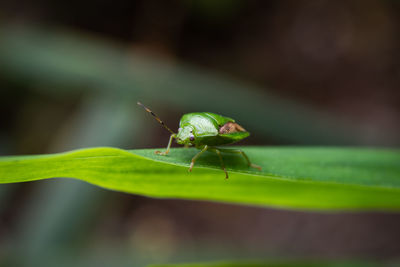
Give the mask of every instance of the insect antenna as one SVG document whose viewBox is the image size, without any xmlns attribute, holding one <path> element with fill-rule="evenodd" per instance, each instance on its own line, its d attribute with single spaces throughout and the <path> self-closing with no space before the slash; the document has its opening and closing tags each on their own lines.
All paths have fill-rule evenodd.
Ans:
<svg viewBox="0 0 400 267">
<path fill-rule="evenodd" d="M 148 108 L 141 103 L 139 102 L 136 103 L 142 107 L 154 117 L 160 124 L 170 132 L 173 134 L 176 134 L 167 126 L 166 125 L 157 115 Z"/>
</svg>

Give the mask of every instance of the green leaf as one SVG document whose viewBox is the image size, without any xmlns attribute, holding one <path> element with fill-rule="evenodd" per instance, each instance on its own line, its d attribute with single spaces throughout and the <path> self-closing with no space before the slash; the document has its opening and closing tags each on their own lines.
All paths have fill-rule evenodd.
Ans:
<svg viewBox="0 0 400 267">
<path fill-rule="evenodd" d="M 244 147 L 243 149 L 254 163 L 263 167 L 262 171 L 248 168 L 241 156 L 232 154 L 222 155 L 231 178 L 226 180 L 215 154 L 206 151 L 197 161 L 192 173 L 188 172 L 189 163 L 198 150 L 181 148 L 173 149 L 168 156 L 156 155 L 153 149 L 128 151 L 114 148 L 92 148 L 57 154 L 29 156 L 12 156 L 0 158 L 0 183 L 12 183 L 58 177 L 67 177 L 79 179 L 109 189 L 154 197 L 178 198 L 217 201 L 294 209 L 332 210 L 400 210 L 400 151 L 384 149 L 337 148 Z"/>
</svg>

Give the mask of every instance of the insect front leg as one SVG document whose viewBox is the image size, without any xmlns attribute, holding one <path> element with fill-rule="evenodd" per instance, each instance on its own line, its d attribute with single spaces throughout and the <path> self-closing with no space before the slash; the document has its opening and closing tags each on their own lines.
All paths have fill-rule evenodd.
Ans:
<svg viewBox="0 0 400 267">
<path fill-rule="evenodd" d="M 221 151 L 226 153 L 230 153 L 241 154 L 244 158 L 246 161 L 249 167 L 255 168 L 261 171 L 262 169 L 261 167 L 255 164 L 251 163 L 251 162 L 248 157 L 242 150 L 238 149 L 218 149 Z"/>
<path fill-rule="evenodd" d="M 222 157 L 220 150 L 216 148 L 210 148 L 210 151 L 214 151 L 218 156 L 220 160 L 222 170 L 224 171 L 226 175 L 226 179 L 228 179 L 229 178 L 228 173 L 226 170 Z"/>
<path fill-rule="evenodd" d="M 166 151 L 163 152 L 159 151 L 154 152 L 159 155 L 163 155 L 163 156 L 168 154 L 170 150 L 170 148 L 173 138 L 176 138 L 176 134 L 171 134 L 168 145 Z"/>
<path fill-rule="evenodd" d="M 191 172 L 195 162 L 198 157 L 208 149 L 208 147 L 206 144 L 203 149 L 197 154 L 193 157 L 191 162 L 190 167 L 188 171 Z"/>
</svg>

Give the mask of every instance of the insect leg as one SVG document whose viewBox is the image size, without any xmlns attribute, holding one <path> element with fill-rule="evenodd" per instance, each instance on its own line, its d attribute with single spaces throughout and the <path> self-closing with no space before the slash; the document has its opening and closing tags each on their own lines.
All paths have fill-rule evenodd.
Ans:
<svg viewBox="0 0 400 267">
<path fill-rule="evenodd" d="M 228 173 L 226 170 L 222 157 L 220 150 L 216 148 L 214 148 L 210 149 L 210 150 L 215 152 L 218 156 L 220 160 L 222 170 L 224 171 L 226 175 L 226 179 L 228 179 L 229 178 Z"/>
<path fill-rule="evenodd" d="M 154 153 L 161 155 L 167 155 L 169 153 L 171 144 L 174 137 L 175 139 L 176 135 L 177 134 L 171 134 L 168 145 L 166 151 L 162 152 L 161 151 L 157 151 Z"/>
<path fill-rule="evenodd" d="M 198 157 L 208 149 L 208 147 L 206 144 L 203 149 L 197 154 L 193 157 L 191 162 L 190 167 L 188 171 L 190 171 L 191 172 L 195 162 Z"/>
<path fill-rule="evenodd" d="M 248 157 L 242 150 L 238 149 L 221 149 L 219 150 L 226 153 L 230 153 L 241 154 L 243 156 L 247 163 L 249 167 L 255 168 L 261 171 L 261 167 L 255 164 L 251 163 Z"/>
</svg>

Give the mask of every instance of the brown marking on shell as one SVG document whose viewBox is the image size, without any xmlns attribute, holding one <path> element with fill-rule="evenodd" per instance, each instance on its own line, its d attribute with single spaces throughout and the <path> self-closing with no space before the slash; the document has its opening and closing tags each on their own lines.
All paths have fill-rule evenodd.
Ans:
<svg viewBox="0 0 400 267">
<path fill-rule="evenodd" d="M 226 122 L 219 130 L 219 134 L 227 134 L 237 132 L 244 132 L 246 131 L 243 127 L 236 123 L 232 122 Z"/>
</svg>

